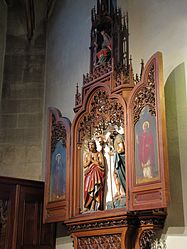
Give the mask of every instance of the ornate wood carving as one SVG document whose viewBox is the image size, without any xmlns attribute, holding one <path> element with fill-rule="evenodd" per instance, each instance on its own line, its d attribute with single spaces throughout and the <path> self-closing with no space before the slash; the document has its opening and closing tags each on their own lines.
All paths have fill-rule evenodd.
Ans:
<svg viewBox="0 0 187 249">
<path fill-rule="evenodd" d="M 95 69 L 93 73 L 88 73 L 90 74 L 83 75 L 83 85 L 85 85 L 91 83 L 92 81 L 99 80 L 105 76 L 107 74 L 112 72 L 112 66 L 111 62 L 107 62 L 105 65 L 101 65 L 96 68 Z"/>
<path fill-rule="evenodd" d="M 104 248 L 113 249 L 121 249 L 121 234 L 112 234 L 108 235 L 92 236 L 86 237 L 82 237 L 78 238 L 78 248 L 81 249 L 86 249 L 88 248 L 93 249 L 97 248 L 100 249 Z"/>
<path fill-rule="evenodd" d="M 76 88 L 75 102 L 75 106 L 77 106 L 81 104 L 81 93 L 79 91 L 78 82 Z"/>
<path fill-rule="evenodd" d="M 66 148 L 66 144 L 67 132 L 65 126 L 61 123 L 60 122 L 56 122 L 56 118 L 54 114 L 52 114 L 52 121 L 51 138 L 51 154 L 54 150 L 56 145 L 60 140 L 64 145 Z M 61 118 L 61 113 L 60 116 Z"/>
<path fill-rule="evenodd" d="M 131 57 L 129 60 L 128 27 L 128 16 L 122 17 L 121 10 L 116 8 L 116 1 L 110 0 L 97 0 L 97 8 L 92 9 L 92 19 L 90 53 L 90 71 L 83 78 L 83 86 L 80 92 L 77 85 L 75 97 L 75 109 L 76 115 L 73 122 L 72 131 L 72 170 L 70 192 L 70 218 L 64 221 L 73 235 L 75 248 L 127 248 L 146 249 L 154 239 L 157 231 L 162 228 L 165 220 L 165 212 L 157 215 L 152 210 L 166 208 L 168 203 L 167 186 L 167 150 L 162 146 L 166 143 L 165 134 L 164 111 L 162 77 L 162 69 L 161 54 L 157 53 L 151 58 L 144 68 L 143 60 L 141 64 L 141 74 L 134 78 Z M 143 164 L 139 156 L 139 148 L 144 146 L 139 145 L 145 131 L 152 143 L 152 149 L 155 145 L 155 163 L 149 159 Z M 118 151 L 115 143 L 117 135 L 121 135 L 121 152 Z M 121 165 L 115 160 L 121 158 Z M 156 165 L 155 170 L 151 169 L 152 165 Z M 116 170 L 119 165 L 121 172 Z M 151 210 L 147 213 L 141 210 Z M 102 173 L 98 170 L 102 168 Z"/>
<path fill-rule="evenodd" d="M 131 155 L 128 162 L 129 170 L 133 169 L 131 174 L 132 178 L 130 181 L 130 209 L 142 210 L 147 208 L 147 206 L 154 208 L 162 208 L 167 207 L 169 198 L 168 185 L 167 156 L 166 126 L 165 122 L 164 103 L 164 89 L 162 75 L 162 58 L 159 52 L 153 55 L 146 65 L 143 71 L 141 80 L 134 88 L 128 103 L 128 123 L 132 125 L 129 126 L 129 154 Z M 142 145 L 143 140 L 148 147 Z M 146 160 L 142 159 L 146 152 Z"/>
<path fill-rule="evenodd" d="M 142 249 L 151 248 L 151 244 L 152 244 L 154 240 L 156 235 L 155 231 L 151 229 L 146 229 L 148 230 L 144 230 L 143 233 L 142 233 L 139 241 L 140 245 L 140 249 Z"/>
<path fill-rule="evenodd" d="M 118 220 L 113 219 L 111 220 L 106 220 L 93 222 L 85 223 L 80 224 L 72 225 L 69 226 L 69 230 L 72 232 L 80 231 L 83 230 L 83 231 L 87 230 L 91 230 L 99 228 L 106 228 L 126 226 L 129 224 L 133 223 L 134 225 L 137 221 L 136 218 L 133 220 L 129 220 L 126 218 L 122 218 Z"/>
<path fill-rule="evenodd" d="M 129 42 L 128 35 L 129 37 L 128 28 L 128 15 L 122 16 L 121 9 L 117 9 L 117 1 L 106 0 L 104 1 L 97 1 L 97 9 L 93 8 L 92 10 L 92 14 L 91 18 L 92 22 L 91 34 L 90 51 L 90 72 L 92 73 L 97 70 L 98 64 L 98 60 L 97 56 L 102 46 L 103 37 L 99 34 L 104 30 L 111 39 L 111 44 L 110 48 L 112 56 L 113 65 L 115 69 L 122 66 L 124 71 L 128 72 L 129 66 Z M 108 60 L 111 61 L 111 58 Z"/>
<path fill-rule="evenodd" d="M 140 113 L 143 108 L 147 105 L 148 105 L 150 109 L 149 110 L 151 114 L 156 116 L 155 103 L 155 66 L 153 61 L 152 64 L 148 69 L 149 70 L 147 79 L 145 79 L 145 83 L 144 81 L 145 87 L 142 87 L 136 94 L 134 98 L 133 109 L 134 121 L 134 125 L 138 121 L 140 117 Z"/>
<path fill-rule="evenodd" d="M 5 248 L 7 237 L 7 229 L 8 213 L 8 200 L 0 200 L 0 247 L 1 249 Z"/>
<path fill-rule="evenodd" d="M 1 229 L 4 229 L 6 227 L 8 216 L 8 201 L 4 200 L 0 200 L 0 219 Z"/>
<path fill-rule="evenodd" d="M 82 117 L 78 128 L 79 132 L 79 135 L 78 142 L 82 142 L 86 138 L 90 139 L 92 135 L 102 135 L 103 131 L 106 131 L 110 126 L 115 125 L 119 127 L 123 127 L 124 125 L 124 109 L 120 103 L 115 99 L 110 99 L 108 94 L 105 90 L 99 89 L 99 90 L 95 92 L 91 100 L 90 105 L 89 113 L 87 113 Z"/>
</svg>

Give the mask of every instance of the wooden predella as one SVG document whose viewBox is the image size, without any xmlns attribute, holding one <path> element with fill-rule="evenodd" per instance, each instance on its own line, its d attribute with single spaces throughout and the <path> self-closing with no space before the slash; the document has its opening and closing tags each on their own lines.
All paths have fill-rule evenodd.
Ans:
<svg viewBox="0 0 187 249">
<path fill-rule="evenodd" d="M 74 239 L 74 248 L 150 248 L 152 243 L 159 235 L 165 221 L 169 199 L 168 180 L 168 169 L 164 93 L 162 56 L 160 52 L 156 52 L 145 65 L 141 62 L 141 71 L 140 76 L 134 76 L 132 66 L 132 60 L 129 56 L 129 46 L 128 15 L 123 16 L 115 1 L 109 0 L 97 0 L 97 7 L 92 9 L 91 15 L 90 72 L 83 76 L 83 84 L 81 93 L 77 85 L 75 100 L 75 117 L 71 126 L 67 118 L 62 117 L 58 110 L 54 108 L 49 108 L 49 128 L 48 138 L 44 212 L 44 222 L 51 222 L 64 221 Z"/>
</svg>

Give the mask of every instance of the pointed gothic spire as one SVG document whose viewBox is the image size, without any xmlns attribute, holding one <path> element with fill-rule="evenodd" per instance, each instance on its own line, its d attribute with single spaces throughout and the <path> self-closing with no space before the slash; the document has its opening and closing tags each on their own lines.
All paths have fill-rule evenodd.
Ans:
<svg viewBox="0 0 187 249">
<path fill-rule="evenodd" d="M 141 61 L 141 65 L 140 78 L 141 80 L 143 72 L 144 68 L 144 62 L 142 58 Z"/>
</svg>

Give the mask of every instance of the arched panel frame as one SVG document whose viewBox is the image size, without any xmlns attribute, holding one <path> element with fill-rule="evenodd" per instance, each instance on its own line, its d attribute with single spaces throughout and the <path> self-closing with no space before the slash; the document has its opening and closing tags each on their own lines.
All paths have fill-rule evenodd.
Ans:
<svg viewBox="0 0 187 249">
<path fill-rule="evenodd" d="M 70 181 L 69 183 L 70 175 L 70 166 L 71 154 L 70 156 L 71 141 L 70 137 L 71 133 L 71 124 L 68 118 L 62 116 L 61 112 L 57 108 L 49 107 L 48 110 L 48 132 L 46 148 L 45 182 L 44 203 L 43 222 L 54 222 L 63 221 L 69 218 L 69 211 Z M 59 158 L 59 167 L 55 165 L 57 157 Z M 59 191 L 59 193 L 54 193 L 55 191 Z M 57 174 L 57 176 L 55 176 L 55 171 Z M 55 170 L 59 171 L 57 172 Z"/>
<path fill-rule="evenodd" d="M 79 130 L 80 124 L 84 116 L 89 114 L 91 110 L 92 106 L 92 102 L 95 94 L 99 92 L 99 91 L 103 91 L 107 93 L 109 101 L 115 101 L 121 105 L 123 109 L 123 115 L 122 119 L 124 120 L 125 139 L 128 133 L 126 123 L 127 125 L 127 106 L 125 101 L 120 94 L 111 93 L 110 86 L 110 81 L 106 82 L 99 82 L 96 86 L 91 86 L 85 94 L 83 102 L 82 107 L 78 112 L 75 117 L 72 126 L 72 172 L 73 172 L 72 179 L 72 183 L 70 191 L 71 195 L 70 200 L 71 205 L 70 218 L 71 216 L 70 222 L 83 222 L 89 220 L 101 219 L 109 217 L 125 215 L 126 211 L 126 207 L 123 208 L 116 208 L 114 213 L 114 209 L 106 210 L 100 210 L 90 213 L 81 213 L 81 209 L 80 204 L 82 196 L 81 195 L 82 168 L 81 161 L 81 150 L 82 142 L 80 136 Z M 128 205 L 128 190 L 126 193 L 126 206 Z M 126 162 L 128 160 L 126 157 Z M 127 185 L 127 190 L 129 189 Z M 125 173 L 128 175 L 128 172 Z"/>
<path fill-rule="evenodd" d="M 127 165 L 129 166 L 129 194 L 130 198 L 129 203 L 129 211 L 163 208 L 167 208 L 169 200 L 168 177 L 168 169 L 167 146 L 166 130 L 165 111 L 164 93 L 163 72 L 162 56 L 160 52 L 156 52 L 147 63 L 144 69 L 141 80 L 134 88 L 129 99 L 127 111 L 128 113 L 128 124 L 129 128 L 128 139 L 129 143 L 128 150 L 128 161 Z M 145 144 L 141 146 L 141 154 L 137 149 L 135 143 L 138 143 L 136 131 L 136 125 L 139 121 L 143 112 L 146 108 L 148 111 L 148 116 L 155 120 L 155 129 L 154 138 L 156 142 L 157 150 L 151 144 L 151 131 L 149 131 L 149 137 L 143 133 L 143 124 L 142 127 L 142 140 Z M 151 151 L 151 146 L 155 152 L 157 165 L 158 169 L 157 177 L 154 177 L 151 172 L 151 166 L 150 160 L 145 159 Z M 139 160 L 142 167 L 142 182 L 137 182 L 137 169 L 135 165 Z M 144 123 L 148 122 L 144 126 L 144 130 L 146 130 L 146 125 L 149 129 L 150 124 L 145 118 Z M 137 156 L 135 152 L 137 152 Z"/>
</svg>

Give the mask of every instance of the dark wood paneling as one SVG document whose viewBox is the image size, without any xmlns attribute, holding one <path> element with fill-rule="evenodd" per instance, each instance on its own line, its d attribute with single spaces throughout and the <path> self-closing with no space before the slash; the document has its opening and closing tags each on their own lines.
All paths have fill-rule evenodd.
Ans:
<svg viewBox="0 0 187 249">
<path fill-rule="evenodd" d="M 32 248 L 43 249 L 55 249 L 55 224 L 42 224 L 43 208 L 43 202 L 44 186 L 43 182 L 32 181 L 26 180 L 16 179 L 12 178 L 0 177 L 0 201 L 7 202 L 7 220 L 5 229 L 0 229 L 0 237 L 1 241 L 0 245 L 0 249 L 28 249 Z"/>
</svg>

